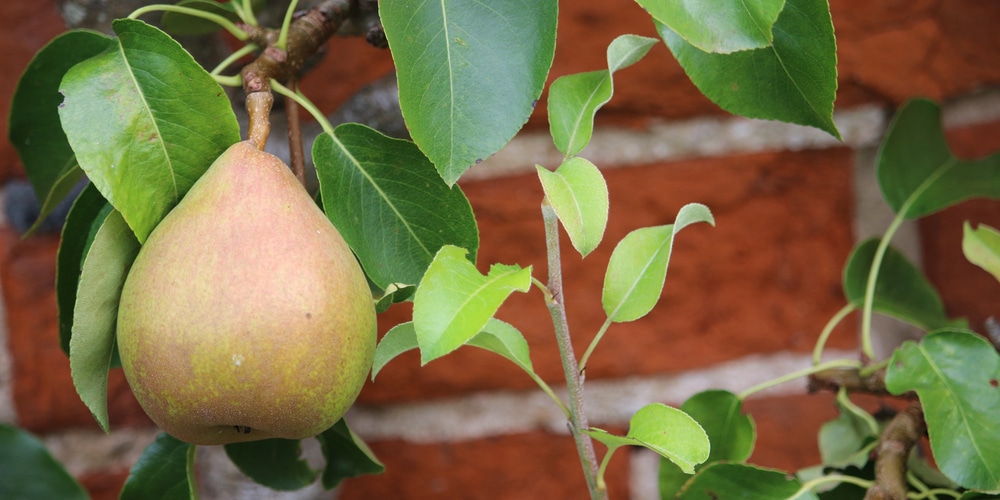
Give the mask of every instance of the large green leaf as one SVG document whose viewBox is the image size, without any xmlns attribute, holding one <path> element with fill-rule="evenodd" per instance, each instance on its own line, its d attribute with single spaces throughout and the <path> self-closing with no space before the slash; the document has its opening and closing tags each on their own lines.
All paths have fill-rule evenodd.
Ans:
<svg viewBox="0 0 1000 500">
<path fill-rule="evenodd" d="M 975 229 L 966 221 L 963 227 L 963 239 L 962 246 L 964 255 L 972 263 L 982 268 L 993 275 L 996 279 L 1000 280 L 1000 231 L 985 225 L 981 225 Z"/>
<path fill-rule="evenodd" d="M 756 434 L 754 422 L 750 417 L 742 412 L 742 401 L 733 393 L 722 390 L 709 390 L 693 395 L 679 408 L 698 422 L 708 436 L 710 444 L 710 453 L 704 463 L 694 469 L 698 470 L 711 462 L 724 461 L 740 463 L 748 459 L 753 450 Z M 661 460 L 659 472 L 659 482 L 661 499 L 674 498 L 690 476 L 669 460 Z"/>
<path fill-rule="evenodd" d="M 312 483 L 318 475 L 301 456 L 301 440 L 275 438 L 248 442 L 227 444 L 224 448 L 227 455 L 240 471 L 258 483 L 275 490 L 284 491 L 298 490 Z"/>
<path fill-rule="evenodd" d="M 630 445 L 645 447 L 670 460 L 688 474 L 694 473 L 694 466 L 703 462 L 709 457 L 709 437 L 695 420 L 682 411 L 659 403 L 652 403 L 639 409 L 630 420 L 630 426 L 626 436 L 616 436 L 596 427 L 584 431 L 590 436 L 608 446 L 610 453 L 621 446 Z"/>
<path fill-rule="evenodd" d="M 908 322 L 927 330 L 953 326 L 965 326 L 966 322 L 962 319 L 949 319 L 945 313 L 944 306 L 937 291 L 927 280 L 922 273 L 899 252 L 890 246 L 887 250 L 880 265 L 874 295 L 873 310 Z M 843 282 L 844 294 L 849 302 L 859 307 L 863 304 L 868 277 L 879 242 L 879 239 L 869 239 L 856 247 L 849 258 L 843 273 Z"/>
<path fill-rule="evenodd" d="M 1000 490 L 1000 435 L 997 431 L 997 418 L 1000 413 L 1000 391 L 997 384 L 1000 379 L 1000 355 L 992 344 L 984 338 L 972 332 L 961 330 L 940 330 L 927 335 L 921 342 L 907 341 L 894 353 L 886 375 L 886 387 L 893 395 L 916 390 L 923 408 L 933 455 L 940 470 L 951 479 L 963 487 L 982 490 Z"/>
<path fill-rule="evenodd" d="M 12 425 L 0 423 L 0 498 L 12 500 L 52 499 L 69 500 L 84 500 L 89 498 L 86 492 L 57 460 L 53 458 L 40 440 L 34 436 Z"/>
<path fill-rule="evenodd" d="M 108 201 L 120 211 L 140 241 L 144 241 L 153 228 L 209 166 L 227 147 L 239 140 L 239 128 L 226 94 L 205 70 L 176 42 L 163 32 L 140 21 L 122 19 L 114 21 L 113 26 L 118 35 L 116 46 L 71 68 L 63 78 L 60 90 L 66 97 L 59 111 L 62 126 L 82 168 Z"/>
<path fill-rule="evenodd" d="M 612 76 L 615 71 L 626 68 L 644 57 L 655 43 L 656 39 L 634 35 L 622 35 L 612 41 L 607 50 L 608 69 L 568 75 L 557 78 L 549 87 L 548 110 L 551 135 L 557 148 L 567 156 L 576 155 L 588 144 L 592 136 L 594 116 L 597 110 L 611 99 L 613 92 L 613 83 Z"/>
<path fill-rule="evenodd" d="M 665 282 L 674 236 L 678 232 L 689 225 L 698 222 L 705 222 L 714 225 L 714 220 L 708 208 L 703 205 L 692 203 L 682 207 L 672 225 L 642 228 L 632 231 L 619 242 L 612 254 L 606 273 L 602 297 L 603 306 L 608 318 L 616 322 L 632 321 L 642 317 L 652 310 L 658 300 Z"/>
<path fill-rule="evenodd" d="M 456 349 L 480 332 L 508 296 L 515 291 L 527 292 L 531 284 L 531 267 L 523 268 L 517 266 L 494 264 L 487 275 L 483 275 L 465 258 L 466 250 L 447 245 L 439 250 L 418 287 L 414 298 L 413 322 L 421 353 L 421 362 L 425 364 Z"/>
<path fill-rule="evenodd" d="M 435 171 L 434 167 L 412 142 L 391 138 L 360 124 L 344 124 L 335 129 L 335 138 L 323 133 L 313 144 L 313 156 L 319 179 L 325 212 L 360 260 L 370 279 L 382 289 L 397 283 L 414 285 L 418 283 L 438 250 L 446 243 L 467 249 L 470 259 L 474 262 L 478 246 L 478 231 L 470 204 L 458 186 L 448 186 Z"/>
<path fill-rule="evenodd" d="M 558 0 L 501 0 L 486 2 L 471 0 L 454 0 L 446 2 L 428 2 L 416 0 L 380 0 L 380 15 L 397 70 L 400 108 L 411 135 L 450 186 L 472 165 L 493 154 L 506 144 L 525 123 L 542 91 L 554 54 Z"/>
<path fill-rule="evenodd" d="M 816 494 L 810 491 L 801 491 L 802 483 L 785 472 L 743 464 L 716 462 L 709 465 L 699 471 L 676 497 L 681 500 L 708 500 L 731 499 L 773 500 L 818 500 Z"/>
<path fill-rule="evenodd" d="M 68 355 L 70 351 L 74 310 L 76 304 L 79 281 L 84 259 L 98 229 L 113 209 L 91 183 L 84 188 L 69 211 L 63 228 L 58 252 L 55 282 L 56 297 L 58 309 L 60 344 L 64 352 Z"/>
<path fill-rule="evenodd" d="M 359 476 L 365 474 L 380 474 L 386 469 L 364 441 L 349 429 L 344 419 L 341 419 L 329 429 L 316 436 L 321 444 L 323 454 L 327 461 L 322 473 L 322 481 L 325 488 L 331 489 L 337 486 L 344 479 Z"/>
<path fill-rule="evenodd" d="M 837 90 L 836 43 L 827 0 L 788 0 L 773 27 L 773 44 L 769 47 L 726 54 L 707 53 L 690 44 L 667 26 L 657 23 L 659 33 L 693 82 L 701 92 L 723 109 L 746 117 L 779 120 L 818 128 L 840 138 L 832 118 L 833 106 Z"/>
<path fill-rule="evenodd" d="M 117 211 L 113 211 L 105 219 L 88 250 L 82 267 L 76 304 L 74 309 L 72 335 L 70 342 L 70 365 L 73 382 L 79 395 L 104 431 L 109 432 L 107 405 L 107 393 L 108 373 L 115 345 L 118 306 L 123 286 L 129 270 L 140 248 L 131 230 Z"/>
<path fill-rule="evenodd" d="M 142 455 L 132 468 L 120 494 L 120 500 L 188 500 L 197 497 L 197 485 L 195 478 L 194 462 L 196 446 L 181 441 L 165 433 L 161 433 L 144 451 Z"/>
<path fill-rule="evenodd" d="M 961 160 L 953 155 L 946 142 L 942 125 L 940 107 L 932 101 L 925 99 L 914 99 L 900 108 L 891 123 L 886 136 L 880 148 L 877 166 L 877 177 L 884 197 L 895 213 L 907 218 L 915 218 L 932 213 L 967 199 L 979 197 L 1000 198 L 1000 153 L 975 161 Z"/>
<path fill-rule="evenodd" d="M 547 199 L 567 232 L 574 247 L 584 257 L 594 250 L 602 240 L 607 223 L 609 206 L 607 184 L 599 169 L 588 160 L 578 157 L 574 157 L 567 160 L 553 172 L 536 165 L 537 172 Z"/>
<path fill-rule="evenodd" d="M 77 163 L 75 155 L 60 124 L 58 109 L 64 98 L 59 92 L 59 85 L 65 73 L 76 64 L 97 55 L 113 46 L 113 39 L 97 32 L 75 30 L 60 34 L 39 51 L 21 76 L 12 100 L 9 118 L 9 140 L 16 149 L 41 206 L 36 225 L 46 217 L 70 191 L 83 174 Z"/>
<path fill-rule="evenodd" d="M 785 4 L 785 0 L 720 0 L 709 2 L 701 0 L 636 0 L 655 20 L 667 26 L 690 44 L 704 52 L 724 53 L 768 47 L 772 42 L 772 27 Z"/>
</svg>

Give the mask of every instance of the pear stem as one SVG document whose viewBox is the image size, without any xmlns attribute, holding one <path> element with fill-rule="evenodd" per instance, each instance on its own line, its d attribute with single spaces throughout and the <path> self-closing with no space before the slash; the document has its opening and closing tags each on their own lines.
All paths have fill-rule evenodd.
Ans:
<svg viewBox="0 0 1000 500">
<path fill-rule="evenodd" d="M 270 91 L 258 91 L 249 93 L 246 100 L 246 105 L 249 118 L 248 131 L 248 138 L 251 144 L 259 150 L 263 151 L 270 132 L 270 124 L 269 117 L 273 102 L 273 96 Z"/>
<path fill-rule="evenodd" d="M 305 163 L 299 114 L 299 107 L 296 101 L 290 97 L 285 96 L 285 106 L 288 125 L 288 134 L 290 157 L 291 168 L 295 176 L 304 187 L 306 185 L 305 172 Z M 291 80 L 290 85 L 293 90 L 297 91 L 298 87 L 296 80 Z"/>
</svg>

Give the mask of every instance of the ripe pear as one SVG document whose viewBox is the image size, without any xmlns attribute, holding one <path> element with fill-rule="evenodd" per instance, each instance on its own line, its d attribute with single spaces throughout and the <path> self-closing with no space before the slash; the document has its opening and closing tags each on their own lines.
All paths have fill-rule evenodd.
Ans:
<svg viewBox="0 0 1000 500">
<path fill-rule="evenodd" d="M 117 340 L 125 375 L 140 405 L 157 425 L 176 438 L 198 445 L 223 444 L 272 438 L 299 439 L 319 434 L 338 421 L 356 399 L 372 365 L 376 338 L 375 311 L 368 283 L 349 247 L 281 160 L 242 141 L 225 151 L 151 233 L 127 276 L 119 308 Z"/>
</svg>

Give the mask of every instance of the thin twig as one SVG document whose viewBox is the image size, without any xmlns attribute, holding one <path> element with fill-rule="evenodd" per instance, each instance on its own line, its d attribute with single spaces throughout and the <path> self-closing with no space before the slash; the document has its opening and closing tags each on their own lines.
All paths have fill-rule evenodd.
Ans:
<svg viewBox="0 0 1000 500">
<path fill-rule="evenodd" d="M 306 182 L 305 175 L 305 163 L 298 105 L 294 99 L 287 96 L 285 98 L 285 106 L 288 125 L 288 136 L 291 167 L 292 171 L 301 184 L 305 186 Z M 289 83 L 293 90 L 297 90 L 297 81 L 293 80 Z"/>
</svg>

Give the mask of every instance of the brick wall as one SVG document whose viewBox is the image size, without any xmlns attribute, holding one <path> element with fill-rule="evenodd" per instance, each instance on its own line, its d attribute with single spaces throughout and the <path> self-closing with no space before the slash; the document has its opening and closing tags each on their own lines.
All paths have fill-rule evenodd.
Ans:
<svg viewBox="0 0 1000 500">
<path fill-rule="evenodd" d="M 844 143 L 801 127 L 729 117 L 697 93 L 662 44 L 640 63 L 616 75 L 616 96 L 600 115 L 592 146 L 583 154 L 605 169 L 612 200 L 606 240 L 585 262 L 569 251 L 564 259 L 569 317 L 579 351 L 604 320 L 599 304 L 604 268 L 615 242 L 634 228 L 671 222 L 679 207 L 688 202 L 706 203 L 718 218 L 716 228 L 692 226 L 678 239 L 662 302 L 645 320 L 613 327 L 589 365 L 587 387 L 592 425 L 623 431 L 633 411 L 650 400 L 675 404 L 710 386 L 737 391 L 807 365 L 817 333 L 842 304 L 840 270 L 854 242 L 882 230 L 888 218 L 873 179 L 874 152 L 894 108 L 911 95 L 944 100 L 950 142 L 960 155 L 977 156 L 1000 148 L 1000 3 L 977 0 L 831 0 L 839 47 L 840 87 L 836 117 Z M 387 465 L 386 474 L 346 481 L 339 498 L 579 498 L 586 495 L 577 459 L 560 413 L 521 373 L 493 355 L 471 349 L 419 367 L 416 355 L 398 358 L 367 386 L 347 419 Z M 115 498 L 130 465 L 156 432 L 135 402 L 120 373 L 113 374 L 108 391 L 113 434 L 102 435 L 72 388 L 67 359 L 58 348 L 53 283 L 57 236 L 44 235 L 22 240 L 5 224 L 0 224 L 0 275 L 5 323 L 0 330 L 0 421 L 12 421 L 39 434 L 96 498 Z M 462 183 L 476 212 L 481 232 L 480 267 L 499 262 L 535 266 L 536 276 L 545 276 L 544 239 L 538 207 L 542 196 L 532 165 L 557 165 L 559 157 L 546 134 L 543 105 L 522 133 L 505 149 L 472 171 Z M 949 314 L 968 316 L 975 325 L 997 312 L 1000 285 L 960 256 L 961 221 L 968 219 L 1000 227 L 1000 203 L 975 201 L 907 226 L 895 241 L 925 269 L 944 295 Z M 816 430 L 835 413 L 830 395 L 805 396 L 802 383 L 789 383 L 752 398 L 745 406 L 757 421 L 759 436 L 752 462 L 791 470 L 817 463 Z M 633 2 L 563 1 L 554 76 L 602 67 L 607 43 L 622 32 L 655 35 L 644 13 Z M 36 2 L 1 2 L 0 114 L 5 114 L 17 77 L 33 53 L 64 26 L 52 0 Z M 355 90 L 392 67 L 388 55 L 353 40 L 336 40 L 339 58 L 328 58 L 303 85 L 323 110 L 333 111 Z M 532 347 L 537 371 L 557 386 L 562 372 L 548 316 L 536 293 L 514 296 L 499 315 L 522 329 Z M 646 451 L 616 456 L 607 475 L 614 498 L 655 498 L 656 458 Z M 205 497 L 274 498 L 276 494 L 245 485 L 217 449 L 208 448 L 199 455 Z M 0 141 L 0 181 L 24 175 L 11 145 Z M 834 334 L 830 354 L 852 356 L 857 333 L 846 325 Z M 912 332 L 891 323 L 881 323 L 885 352 Z M 380 333 L 409 316 L 402 305 L 380 317 Z M 313 488 L 287 498 L 330 498 L 332 494 Z"/>
</svg>

